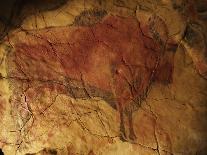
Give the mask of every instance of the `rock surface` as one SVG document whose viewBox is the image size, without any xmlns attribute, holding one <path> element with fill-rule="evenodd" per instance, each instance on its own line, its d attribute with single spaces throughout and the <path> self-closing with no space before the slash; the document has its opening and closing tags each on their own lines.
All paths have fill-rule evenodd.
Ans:
<svg viewBox="0 0 207 155">
<path fill-rule="evenodd" d="M 193 1 L 159 0 L 94 0 L 42 1 L 26 2 L 16 9 L 20 12 L 9 18 L 10 23 L 0 20 L 1 41 L 0 52 L 0 146 L 4 154 L 31 155 L 35 154 L 46 155 L 72 155 L 76 154 L 91 155 L 101 154 L 140 155 L 205 155 L 207 151 L 207 52 L 206 28 L 207 6 L 205 9 L 206 0 Z M 126 140 L 119 136 L 124 133 L 126 134 Z M 135 135 L 131 136 L 133 127 Z M 123 124 L 126 132 L 122 132 Z"/>
</svg>

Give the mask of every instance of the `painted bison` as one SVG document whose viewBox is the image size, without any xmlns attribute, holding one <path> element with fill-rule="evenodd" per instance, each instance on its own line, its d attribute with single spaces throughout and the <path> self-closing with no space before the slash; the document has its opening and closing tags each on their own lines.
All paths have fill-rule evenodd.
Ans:
<svg viewBox="0 0 207 155">
<path fill-rule="evenodd" d="M 168 84 L 172 82 L 173 66 L 173 59 L 177 46 L 168 36 L 167 30 L 162 20 L 157 17 L 152 18 L 149 25 L 140 26 L 140 22 L 134 17 L 122 17 L 107 15 L 102 19 L 93 25 L 79 25 L 75 24 L 71 26 L 53 28 L 49 28 L 38 30 L 16 32 L 14 41 L 10 42 L 14 49 L 8 56 L 8 63 L 10 66 L 9 76 L 15 79 L 24 81 L 30 83 L 33 81 L 39 81 L 45 84 L 44 87 L 50 87 L 51 91 L 55 89 L 74 98 L 85 98 L 100 97 L 110 104 L 114 108 L 118 110 L 120 114 L 120 135 L 122 140 L 135 140 L 136 136 L 133 127 L 132 115 L 134 110 L 139 107 L 141 103 L 147 96 L 152 83 L 157 82 Z M 129 135 L 127 136 L 125 131 L 126 125 L 124 122 L 125 115 L 129 123 Z"/>
</svg>

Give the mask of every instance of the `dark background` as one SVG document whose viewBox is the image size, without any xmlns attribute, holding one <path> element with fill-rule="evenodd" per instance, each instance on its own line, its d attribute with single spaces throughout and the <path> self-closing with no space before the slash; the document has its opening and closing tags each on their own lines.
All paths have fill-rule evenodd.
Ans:
<svg viewBox="0 0 207 155">
<path fill-rule="evenodd" d="M 10 30 L 19 26 L 23 20 L 25 18 L 30 15 L 35 13 L 36 12 L 41 12 L 43 11 L 56 9 L 61 6 L 65 4 L 68 0 L 2 0 L 0 2 L 0 40 L 5 37 L 5 36 Z M 29 7 L 28 11 L 25 11 L 27 7 Z"/>
</svg>

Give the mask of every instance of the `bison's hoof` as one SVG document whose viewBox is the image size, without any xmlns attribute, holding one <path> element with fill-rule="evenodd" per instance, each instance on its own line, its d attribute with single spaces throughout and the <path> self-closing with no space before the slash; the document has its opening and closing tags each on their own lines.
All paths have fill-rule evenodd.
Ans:
<svg viewBox="0 0 207 155">
<path fill-rule="evenodd" d="M 137 139 L 136 135 L 134 134 L 129 134 L 129 139 L 132 141 L 136 141 Z"/>
<path fill-rule="evenodd" d="M 127 142 L 128 141 L 126 135 L 125 134 L 121 132 L 119 138 L 120 136 L 120 140 L 123 142 Z"/>
</svg>

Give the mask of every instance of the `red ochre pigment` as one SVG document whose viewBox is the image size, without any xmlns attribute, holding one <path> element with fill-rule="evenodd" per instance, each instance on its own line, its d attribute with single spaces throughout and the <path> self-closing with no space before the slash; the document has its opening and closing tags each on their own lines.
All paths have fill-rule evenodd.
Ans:
<svg viewBox="0 0 207 155">
<path fill-rule="evenodd" d="M 138 98 L 147 93 L 147 90 L 151 82 L 157 82 L 168 83 L 172 82 L 173 64 L 173 59 L 174 53 L 169 51 L 163 51 L 156 40 L 144 35 L 141 30 L 138 21 L 132 17 L 124 18 L 113 16 L 107 16 L 99 23 L 92 26 L 75 26 L 52 28 L 45 29 L 43 30 L 31 31 L 23 37 L 20 37 L 18 42 L 15 45 L 15 61 L 18 69 L 17 72 L 24 71 L 22 75 L 32 80 L 36 78 L 41 79 L 52 80 L 57 79 L 61 76 L 83 82 L 87 85 L 92 86 L 105 91 L 110 92 L 114 95 L 117 108 L 120 112 L 121 120 L 121 129 L 123 126 L 123 110 Z M 133 138 L 133 129 L 131 126 L 130 137 Z M 156 67 L 158 59 L 159 61 L 158 66 Z M 145 32 L 148 27 L 146 25 Z M 129 116 L 129 121 L 131 117 Z"/>
</svg>

